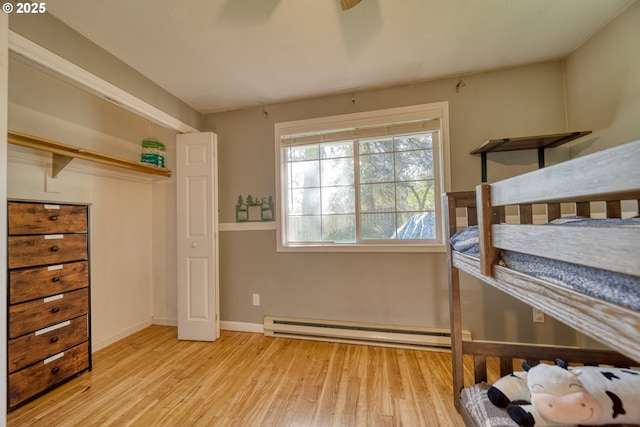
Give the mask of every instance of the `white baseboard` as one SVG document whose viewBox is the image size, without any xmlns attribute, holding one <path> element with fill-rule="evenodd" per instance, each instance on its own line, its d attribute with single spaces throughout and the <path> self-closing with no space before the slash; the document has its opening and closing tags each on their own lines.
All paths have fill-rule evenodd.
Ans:
<svg viewBox="0 0 640 427">
<path fill-rule="evenodd" d="M 153 317 L 132 327 L 118 333 L 107 338 L 92 343 L 92 352 L 95 352 L 112 344 L 151 325 L 157 325 L 177 327 L 177 319 L 173 318 Z M 241 322 L 221 321 L 220 324 L 220 329 L 233 331 L 259 333 L 263 335 L 264 331 L 263 324 L 257 324 Z"/>
<path fill-rule="evenodd" d="M 154 316 L 152 319 L 152 324 L 154 325 L 169 326 L 177 327 L 177 319 L 173 318 L 169 318 L 161 317 Z"/>
<path fill-rule="evenodd" d="M 263 324 L 259 324 L 240 322 L 224 321 L 220 321 L 220 329 L 225 330 L 244 332 L 264 333 L 264 328 Z"/>
<path fill-rule="evenodd" d="M 242 322 L 224 321 L 220 321 L 220 329 L 234 331 L 245 332 L 264 333 L 264 329 L 263 324 L 258 324 Z M 157 317 L 153 317 L 152 324 L 156 325 L 169 326 L 177 327 L 177 319 L 173 318 Z"/>
<path fill-rule="evenodd" d="M 258 324 L 242 322 L 224 321 L 220 321 L 220 329 L 234 331 L 245 332 L 264 333 L 264 329 L 263 324 Z M 177 327 L 177 319 L 173 318 L 153 317 L 152 324 L 156 325 L 169 326 Z"/>
<path fill-rule="evenodd" d="M 92 353 L 97 351 L 110 345 L 124 338 L 145 328 L 152 325 L 152 320 L 148 319 L 134 326 L 109 337 L 101 340 L 92 342 Z"/>
</svg>

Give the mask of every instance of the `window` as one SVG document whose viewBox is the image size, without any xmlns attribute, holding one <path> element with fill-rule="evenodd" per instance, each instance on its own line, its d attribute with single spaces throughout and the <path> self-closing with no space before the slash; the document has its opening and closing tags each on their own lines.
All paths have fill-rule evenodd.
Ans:
<svg viewBox="0 0 640 427">
<path fill-rule="evenodd" d="M 441 193 L 448 187 L 448 155 L 447 102 L 276 124 L 278 225 L 278 250 L 341 251 L 444 250 L 440 201 Z"/>
</svg>

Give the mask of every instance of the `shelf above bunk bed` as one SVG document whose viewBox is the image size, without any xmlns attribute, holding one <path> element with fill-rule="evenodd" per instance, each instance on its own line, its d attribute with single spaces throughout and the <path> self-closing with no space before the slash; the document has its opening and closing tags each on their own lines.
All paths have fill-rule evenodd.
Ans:
<svg viewBox="0 0 640 427">
<path fill-rule="evenodd" d="M 538 164 L 539 168 L 545 167 L 545 149 L 559 146 L 591 133 L 591 131 L 577 131 L 555 134 L 509 138 L 493 139 L 486 141 L 480 146 L 471 151 L 470 154 L 481 156 L 481 176 L 482 182 L 487 182 L 487 154 L 493 152 L 500 152 L 537 149 L 538 153 Z"/>
<path fill-rule="evenodd" d="M 52 153 L 52 177 L 56 177 L 58 174 L 72 159 L 77 158 L 90 161 L 101 164 L 112 166 L 144 173 L 169 177 L 172 175 L 169 169 L 160 168 L 139 162 L 132 161 L 104 154 L 94 151 L 23 133 L 9 130 L 7 136 L 8 143 L 21 146 Z"/>
</svg>

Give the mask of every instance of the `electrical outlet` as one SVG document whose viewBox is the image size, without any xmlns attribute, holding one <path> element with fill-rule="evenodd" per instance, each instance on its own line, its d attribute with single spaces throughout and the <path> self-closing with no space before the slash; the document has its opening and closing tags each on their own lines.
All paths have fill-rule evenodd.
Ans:
<svg viewBox="0 0 640 427">
<path fill-rule="evenodd" d="M 251 296 L 253 296 L 253 305 L 255 306 L 259 306 L 260 304 L 260 294 L 255 294 L 255 293 Z"/>
<path fill-rule="evenodd" d="M 541 310 L 534 308 L 533 309 L 533 322 L 539 323 L 543 323 L 545 321 L 544 318 L 544 314 Z"/>
</svg>

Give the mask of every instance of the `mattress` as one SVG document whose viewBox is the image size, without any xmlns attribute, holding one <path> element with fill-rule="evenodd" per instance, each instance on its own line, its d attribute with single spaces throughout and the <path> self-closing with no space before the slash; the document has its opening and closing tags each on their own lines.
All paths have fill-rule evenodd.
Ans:
<svg viewBox="0 0 640 427">
<path fill-rule="evenodd" d="M 501 264 L 512 269 L 550 282 L 569 287 L 582 293 L 640 311 L 640 278 L 632 276 L 589 267 L 511 251 L 501 251 Z M 561 224 L 565 225 L 611 227 L 640 227 L 640 219 L 593 219 L 578 217 L 567 217 L 552 222 L 547 225 Z M 451 242 L 454 250 L 474 257 L 479 257 L 479 239 L 477 226 L 471 226 L 462 230 L 452 237 Z"/>
</svg>

